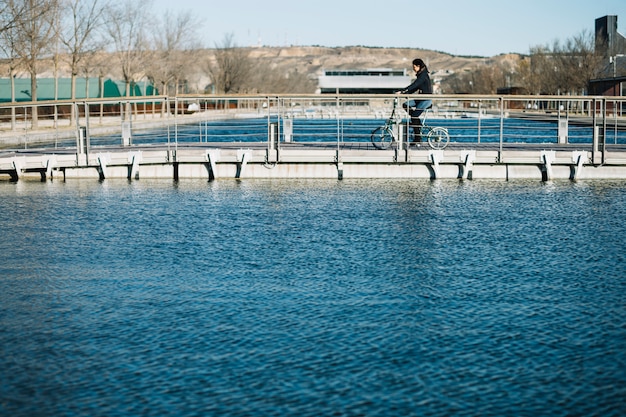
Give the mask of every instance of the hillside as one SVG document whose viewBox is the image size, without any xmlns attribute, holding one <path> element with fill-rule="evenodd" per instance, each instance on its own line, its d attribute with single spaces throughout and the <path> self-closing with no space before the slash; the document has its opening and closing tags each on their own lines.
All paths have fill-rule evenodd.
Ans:
<svg viewBox="0 0 626 417">
<path fill-rule="evenodd" d="M 484 64 L 493 58 L 478 58 L 458 57 L 443 53 L 428 50 L 393 48 L 345 47 L 330 48 L 324 47 L 301 47 L 269 48 L 250 48 L 250 55 L 255 58 L 265 60 L 271 60 L 276 66 L 285 67 L 298 67 L 311 74 L 318 74 L 324 69 L 332 68 L 341 69 L 382 68 L 409 68 L 413 58 L 422 58 L 427 64 L 431 70 L 445 70 L 458 71 Z"/>
<path fill-rule="evenodd" d="M 451 74 L 467 70 L 472 70 L 485 65 L 492 65 L 506 61 L 518 61 L 521 56 L 514 54 L 504 54 L 493 57 L 463 57 L 430 50 L 399 48 L 378 48 L 358 46 L 351 47 L 270 47 L 248 48 L 251 57 L 258 61 L 263 67 L 269 65 L 277 71 L 286 73 L 295 69 L 299 72 L 307 74 L 309 78 L 316 80 L 322 74 L 325 69 L 365 69 L 378 68 L 407 69 L 412 76 L 411 63 L 414 58 L 420 58 L 425 61 L 434 77 L 440 80 Z M 201 85 L 209 80 L 202 77 L 196 81 Z"/>
<path fill-rule="evenodd" d="M 463 57 L 435 51 L 418 49 L 365 47 L 361 46 L 337 47 L 293 46 L 295 47 L 255 47 L 243 48 L 249 51 L 250 56 L 264 66 L 268 65 L 279 71 L 289 72 L 295 69 L 299 72 L 307 74 L 311 79 L 317 79 L 325 69 L 363 69 L 374 68 L 411 69 L 411 60 L 418 57 L 426 62 L 431 72 L 441 77 L 457 72 L 474 69 L 483 65 L 492 65 L 502 61 L 519 59 L 519 55 L 500 55 L 493 57 Z M 211 59 L 216 50 L 208 49 L 203 51 L 196 51 L 195 74 L 188 74 L 190 83 L 202 91 L 209 81 L 203 61 Z M 41 62 L 39 78 L 50 78 L 54 76 L 52 59 Z M 102 62 L 106 62 L 110 72 L 109 77 L 120 78 L 118 69 L 114 64 L 116 60 L 100 56 Z M 69 68 L 64 64 L 68 60 L 60 59 L 59 77 L 69 77 Z M 3 75 L 9 72 L 0 60 L 0 70 Z M 20 72 L 17 77 L 28 77 L 28 73 Z M 90 71 L 93 75 L 99 71 Z"/>
</svg>

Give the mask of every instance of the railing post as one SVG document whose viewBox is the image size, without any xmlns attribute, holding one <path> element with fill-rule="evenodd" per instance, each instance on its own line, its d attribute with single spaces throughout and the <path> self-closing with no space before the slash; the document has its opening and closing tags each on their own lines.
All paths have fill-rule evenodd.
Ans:
<svg viewBox="0 0 626 417">
<path fill-rule="evenodd" d="M 499 140 L 498 161 L 498 162 L 502 162 L 503 142 L 503 138 L 504 116 L 504 99 L 501 95 L 499 98 L 500 106 L 500 121 Z"/>
<path fill-rule="evenodd" d="M 593 109 L 592 125 L 593 131 L 592 158 L 592 163 L 596 165 L 603 164 L 605 163 L 606 125 L 606 99 L 601 99 L 599 102 L 595 97 L 592 101 Z M 598 124 L 598 104 L 600 104 L 600 109 L 602 120 L 602 124 Z"/>
<path fill-rule="evenodd" d="M 594 165 L 604 164 L 605 158 L 606 128 L 606 124 L 605 99 L 598 101 L 595 97 L 592 101 L 593 105 L 593 116 L 592 120 L 593 134 L 593 143 L 591 151 L 591 159 Z M 598 104 L 600 104 L 600 108 L 599 110 L 602 114 L 602 124 L 598 124 Z"/>
<path fill-rule="evenodd" d="M 78 102 L 74 102 L 72 106 L 75 110 L 76 114 L 76 125 L 77 129 L 76 138 L 76 161 L 77 165 L 83 164 L 88 165 L 88 152 L 87 137 L 88 135 L 86 126 L 80 126 L 80 111 Z"/>
<path fill-rule="evenodd" d="M 178 143 L 178 119 L 177 121 L 178 113 L 178 97 L 175 97 L 174 100 L 175 101 L 174 106 L 174 134 L 175 146 L 175 150 L 177 153 Z"/>
<path fill-rule="evenodd" d="M 604 165 L 606 161 L 606 143 L 607 121 L 607 99 L 602 97 L 602 125 L 601 148 L 602 152 L 601 157 L 601 161 Z"/>
<path fill-rule="evenodd" d="M 169 97 L 164 97 L 162 102 L 161 103 L 161 115 L 165 117 L 167 121 L 166 126 L 167 124 L 167 146 L 168 160 L 169 160 L 171 153 L 170 145 L 171 145 L 170 123 L 169 122 L 170 115 L 169 108 L 170 104 L 169 101 Z M 166 109 L 167 109 L 167 113 L 164 113 Z"/>
<path fill-rule="evenodd" d="M 282 119 L 283 125 L 283 138 L 284 142 L 292 142 L 293 130 L 293 119 L 291 118 L 284 118 Z"/>
<path fill-rule="evenodd" d="M 85 146 L 86 160 L 88 166 L 90 148 L 90 137 L 89 114 L 89 105 L 87 101 L 84 102 L 85 122 L 84 130 L 85 132 Z"/>
<path fill-rule="evenodd" d="M 408 133 L 408 127 L 405 134 L 405 127 L 401 120 L 397 119 L 394 123 L 392 128 L 393 130 L 393 134 L 396 139 L 398 143 L 398 149 L 403 149 L 404 147 L 404 140 L 403 140 L 406 133 Z"/>
<path fill-rule="evenodd" d="M 336 97 L 336 111 L 335 116 L 336 114 L 337 132 L 337 151 L 339 152 L 340 148 L 341 136 L 342 135 L 340 123 L 341 123 L 341 118 L 339 113 L 340 111 L 340 104 L 341 102 L 338 94 Z"/>
<path fill-rule="evenodd" d="M 481 116 L 482 110 L 482 100 L 478 100 L 478 112 L 477 131 L 477 143 L 479 143 L 482 141 L 480 140 L 481 134 L 481 122 L 482 114 Z"/>
<path fill-rule="evenodd" d="M 278 162 L 279 142 L 280 142 L 279 131 L 279 121 L 274 122 L 270 122 L 268 128 L 269 126 L 268 137 L 268 147 L 266 153 L 266 162 L 270 164 L 274 164 Z"/>
<path fill-rule="evenodd" d="M 561 144 L 566 144 L 568 141 L 568 120 L 566 119 L 561 119 L 559 116 L 558 123 L 558 143 Z"/>
<path fill-rule="evenodd" d="M 129 112 L 130 108 L 130 103 L 128 100 L 124 102 L 122 101 L 119 102 L 120 110 L 120 114 L 121 126 L 122 146 L 130 146 L 130 140 L 131 122 L 132 116 Z"/>
<path fill-rule="evenodd" d="M 268 152 L 272 151 L 272 150 L 276 149 L 277 144 L 278 140 L 278 122 L 270 122 L 269 124 L 268 145 Z"/>
<path fill-rule="evenodd" d="M 560 99 L 557 103 L 557 141 L 559 144 L 563 144 L 567 143 L 568 129 L 568 122 L 567 118 L 568 112 L 567 108 L 569 107 L 568 101 L 566 101 L 565 115 L 566 117 L 564 121 L 562 118 L 562 102 Z"/>
</svg>

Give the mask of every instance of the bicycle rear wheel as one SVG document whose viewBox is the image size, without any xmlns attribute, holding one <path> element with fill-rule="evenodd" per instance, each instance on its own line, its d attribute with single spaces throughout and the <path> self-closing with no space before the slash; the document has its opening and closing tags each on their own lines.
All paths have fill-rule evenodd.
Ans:
<svg viewBox="0 0 626 417">
<path fill-rule="evenodd" d="M 393 139 L 393 135 L 391 130 L 388 126 L 384 125 L 377 128 L 371 133 L 371 141 L 374 146 L 378 149 L 386 149 L 390 146 Z"/>
<path fill-rule="evenodd" d="M 430 130 L 427 136 L 428 141 L 429 145 L 432 149 L 444 149 L 448 145 L 449 141 L 449 135 L 447 129 L 440 127 L 434 127 L 430 129 Z"/>
</svg>

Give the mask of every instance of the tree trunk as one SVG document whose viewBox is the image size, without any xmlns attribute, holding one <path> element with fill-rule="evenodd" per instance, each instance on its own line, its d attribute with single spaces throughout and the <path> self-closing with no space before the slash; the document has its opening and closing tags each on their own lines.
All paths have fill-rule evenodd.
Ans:
<svg viewBox="0 0 626 417">
<path fill-rule="evenodd" d="M 34 129 L 38 127 L 38 109 L 36 105 L 37 99 L 37 83 L 36 72 L 32 70 L 31 74 L 31 101 L 33 102 L 32 111 L 32 128 Z"/>
<path fill-rule="evenodd" d="M 102 121 L 104 109 L 103 105 L 102 100 L 104 97 L 104 79 L 103 75 L 99 75 L 99 98 L 101 99 L 100 108 L 100 124 L 102 124 Z"/>
<path fill-rule="evenodd" d="M 71 98 L 72 102 L 74 102 L 76 98 L 76 75 L 72 70 L 71 79 Z M 71 106 L 70 119 L 70 125 L 75 127 L 76 121 L 75 106 L 73 105 Z"/>
<path fill-rule="evenodd" d="M 11 102 L 14 103 L 15 101 L 15 76 L 14 71 L 15 70 L 11 69 L 9 74 L 10 78 L 11 90 Z M 13 105 L 11 108 L 11 130 L 15 132 L 16 126 L 16 109 Z"/>
</svg>

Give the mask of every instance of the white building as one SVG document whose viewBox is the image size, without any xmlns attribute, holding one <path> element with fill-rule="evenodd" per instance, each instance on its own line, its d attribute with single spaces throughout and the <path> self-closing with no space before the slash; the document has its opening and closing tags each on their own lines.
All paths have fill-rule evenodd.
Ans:
<svg viewBox="0 0 626 417">
<path fill-rule="evenodd" d="M 397 70 L 386 68 L 372 69 L 344 70 L 343 69 L 325 70 L 323 75 L 319 77 L 318 85 L 320 94 L 391 94 L 408 86 L 412 82 L 412 77 L 408 74 L 406 70 Z"/>
</svg>

